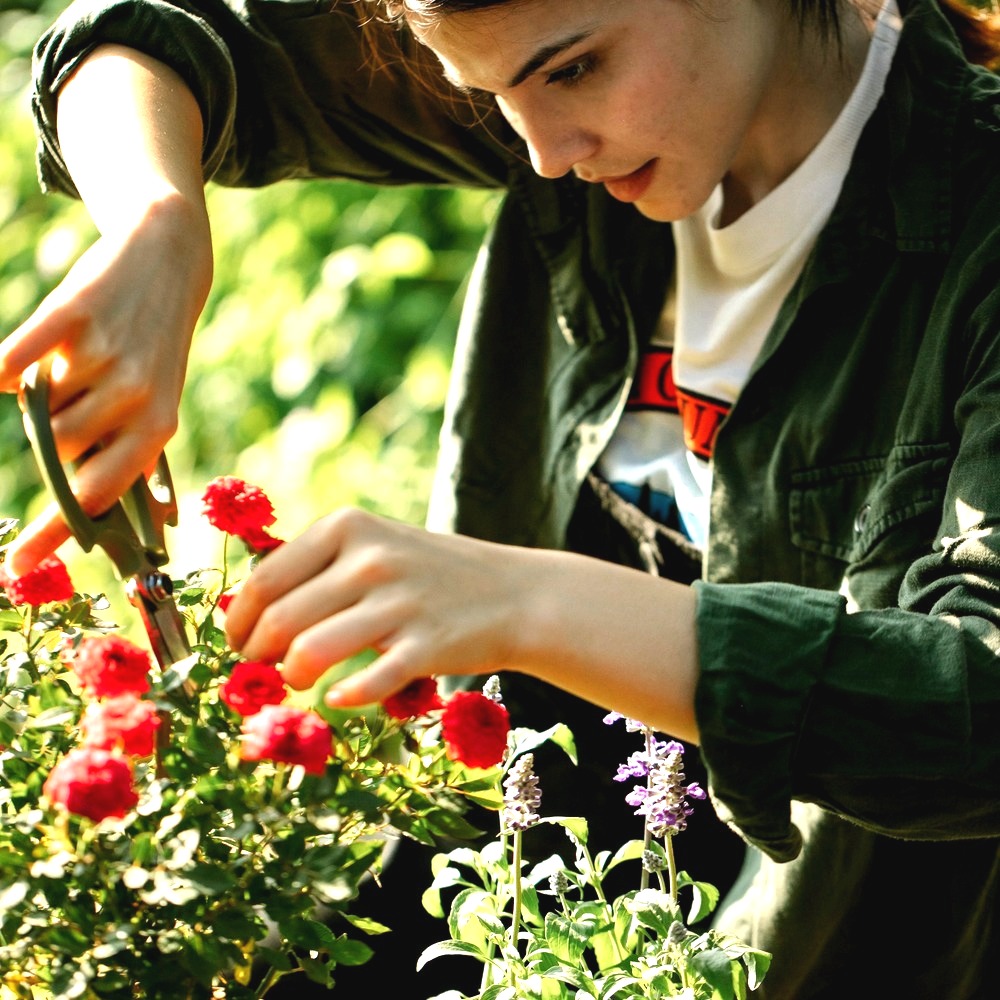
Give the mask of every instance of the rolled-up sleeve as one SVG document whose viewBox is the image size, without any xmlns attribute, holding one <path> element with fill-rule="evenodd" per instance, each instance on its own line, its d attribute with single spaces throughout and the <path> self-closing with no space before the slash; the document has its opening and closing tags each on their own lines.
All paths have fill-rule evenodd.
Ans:
<svg viewBox="0 0 1000 1000">
<path fill-rule="evenodd" d="M 407 62 L 376 61 L 359 22 L 358 4 L 331 0 L 75 0 L 37 43 L 34 61 L 34 109 L 39 137 L 39 175 L 45 189 L 77 193 L 59 151 L 56 114 L 59 90 L 71 73 L 97 46 L 111 42 L 139 50 L 174 69 L 195 95 L 204 119 L 204 178 L 233 186 L 259 186 L 290 178 L 339 178 L 379 184 L 450 184 L 481 187 L 503 187 L 517 158 L 508 146 L 509 132 L 462 102 L 431 91 L 409 64 L 430 58 L 412 39 L 407 39 Z"/>
<path fill-rule="evenodd" d="M 840 595 L 786 584 L 699 584 L 697 622 L 701 671 L 695 703 L 712 794 L 719 816 L 778 861 L 796 856 L 801 840 L 791 820 L 791 799 L 815 802 L 873 831 L 909 839 L 944 839 L 995 836 L 1000 832 L 1000 680 L 995 652 L 978 637 L 974 619 L 926 615 L 899 609 L 849 613 Z"/>
<path fill-rule="evenodd" d="M 176 70 L 196 97 L 202 113 L 204 125 L 203 165 L 207 180 L 218 170 L 231 140 L 236 102 L 236 82 L 233 64 L 225 43 L 203 17 L 178 5 L 149 0 L 140 4 L 124 0 L 109 3 L 102 0 L 80 0 L 69 7 L 41 38 L 34 51 L 34 86 L 32 101 L 39 136 L 38 170 L 43 189 L 78 196 L 60 152 L 57 136 L 57 104 L 59 91 L 70 75 L 95 48 L 103 44 L 122 44 L 142 51 Z"/>
</svg>

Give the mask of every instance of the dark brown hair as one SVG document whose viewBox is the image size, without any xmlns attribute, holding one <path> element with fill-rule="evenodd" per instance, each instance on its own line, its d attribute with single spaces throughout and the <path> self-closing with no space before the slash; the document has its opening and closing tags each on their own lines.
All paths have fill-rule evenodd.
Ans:
<svg viewBox="0 0 1000 1000">
<path fill-rule="evenodd" d="M 969 61 L 1000 72 L 1000 8 L 997 0 L 937 0 L 943 13 L 955 31 Z M 524 0 L 361 0 L 365 4 L 382 14 L 373 18 L 369 24 L 377 23 L 382 30 L 395 22 L 397 28 L 407 13 L 431 17 L 488 9 L 508 4 L 513 5 Z M 841 5 L 851 0 L 788 0 L 801 25 L 816 23 L 825 34 L 835 37 L 839 34 Z M 392 52 L 397 59 L 402 54 L 396 46 L 385 47 L 386 35 L 398 37 L 398 32 L 381 30 L 370 33 L 376 60 L 380 61 Z"/>
</svg>

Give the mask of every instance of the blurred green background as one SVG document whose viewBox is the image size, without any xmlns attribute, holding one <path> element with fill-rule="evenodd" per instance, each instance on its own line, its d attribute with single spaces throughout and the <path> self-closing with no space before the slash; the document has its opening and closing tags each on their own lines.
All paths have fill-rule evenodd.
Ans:
<svg viewBox="0 0 1000 1000">
<path fill-rule="evenodd" d="M 200 493 L 210 478 L 235 474 L 266 490 L 279 518 L 272 531 L 287 539 L 336 505 L 354 504 L 417 524 L 424 518 L 463 286 L 497 197 L 496 193 L 415 188 L 378 189 L 338 182 L 286 182 L 256 191 L 209 188 L 216 253 L 215 285 L 196 335 L 178 433 L 167 450 L 181 507 L 180 524 L 167 536 L 174 575 L 219 563 L 222 537 L 200 517 Z M 82 205 L 62 196 L 41 194 L 35 175 L 34 138 L 29 111 L 30 54 L 33 43 L 65 3 L 0 0 L 0 331 L 1 338 L 21 324 L 97 235 Z M 0 396 L 0 516 L 26 518 L 46 500 L 13 396 Z M 79 590 L 115 595 L 119 589 L 101 552 L 85 556 L 70 542 L 61 550 Z"/>
</svg>

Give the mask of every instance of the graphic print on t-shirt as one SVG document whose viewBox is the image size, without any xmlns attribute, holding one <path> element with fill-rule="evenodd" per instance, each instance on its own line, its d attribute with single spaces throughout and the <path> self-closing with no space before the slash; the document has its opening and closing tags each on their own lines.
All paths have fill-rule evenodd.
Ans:
<svg viewBox="0 0 1000 1000">
<path fill-rule="evenodd" d="M 703 460 L 710 459 L 716 434 L 721 423 L 731 408 L 731 403 L 702 394 L 677 387 L 673 375 L 673 348 L 652 345 L 644 353 L 626 405 L 626 412 L 657 411 L 677 414 L 681 418 L 685 448 Z"/>
</svg>

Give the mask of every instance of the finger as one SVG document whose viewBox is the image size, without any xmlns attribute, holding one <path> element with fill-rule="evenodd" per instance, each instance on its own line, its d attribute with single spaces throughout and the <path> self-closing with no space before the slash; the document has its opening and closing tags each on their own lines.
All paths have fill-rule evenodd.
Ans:
<svg viewBox="0 0 1000 1000">
<path fill-rule="evenodd" d="M 330 686 L 324 696 L 325 703 L 331 708 L 350 707 L 384 702 L 390 696 L 397 693 L 418 677 L 431 675 L 425 670 L 421 671 L 419 662 L 410 661 L 405 645 L 399 644 L 365 668 Z"/>
<path fill-rule="evenodd" d="M 369 649 L 382 649 L 389 645 L 394 613 L 387 609 L 384 601 L 363 601 L 336 614 L 326 616 L 309 627 L 299 630 L 274 662 L 280 662 L 282 675 L 289 685 L 300 690 L 311 687 L 327 670 L 356 654 Z M 261 658 L 252 654 L 246 654 L 251 658 Z"/>
<path fill-rule="evenodd" d="M 99 516 L 124 495 L 143 471 L 145 447 L 123 439 L 98 452 L 80 466 L 70 483 L 71 490 L 82 510 L 90 517 Z M 13 574 L 22 575 L 32 569 L 70 537 L 70 532 L 62 517 L 57 505 L 53 504 L 23 529 L 7 551 L 7 565 Z"/>
<path fill-rule="evenodd" d="M 0 391 L 14 392 L 18 390 L 25 369 L 62 344 L 73 339 L 79 331 L 81 321 L 72 317 L 69 308 L 52 304 L 53 300 L 51 294 L 24 323 L 0 342 Z"/>
<path fill-rule="evenodd" d="M 234 650 L 246 652 L 252 634 L 260 627 L 256 642 L 265 645 L 264 635 L 272 628 L 278 629 L 280 624 L 270 625 L 276 614 L 268 611 L 286 595 L 293 593 L 310 581 L 320 577 L 338 557 L 339 540 L 326 524 L 329 518 L 313 524 L 301 535 L 268 554 L 244 583 L 227 608 L 225 627 L 227 641 Z M 314 596 L 318 603 L 322 600 L 329 614 L 351 603 L 346 596 L 325 600 L 323 594 L 310 592 L 306 597 L 306 602 Z M 334 579 L 328 578 L 324 585 L 334 587 Z M 271 617 L 261 624 L 267 614 Z"/>
<path fill-rule="evenodd" d="M 113 442 L 117 456 L 124 459 L 127 454 L 135 457 L 130 463 L 137 468 L 147 468 L 155 460 L 176 429 L 176 410 L 165 409 L 162 414 L 148 407 L 150 392 L 145 386 L 127 387 L 117 385 L 83 391 L 71 397 L 68 390 L 64 404 L 53 397 L 51 424 L 61 461 L 70 463 L 99 444 L 109 451 Z"/>
<path fill-rule="evenodd" d="M 58 506 L 52 503 L 45 511 L 26 526 L 6 550 L 5 566 L 13 576 L 22 576 L 31 571 L 43 560 L 50 555 L 70 537 L 70 532 L 62 518 Z"/>
</svg>

